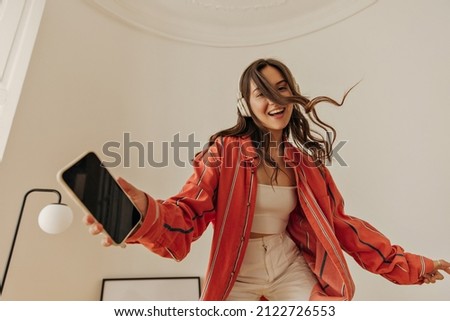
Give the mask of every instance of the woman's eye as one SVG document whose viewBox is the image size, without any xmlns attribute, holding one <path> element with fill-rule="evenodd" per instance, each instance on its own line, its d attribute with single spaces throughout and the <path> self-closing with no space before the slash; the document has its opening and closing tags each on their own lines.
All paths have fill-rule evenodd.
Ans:
<svg viewBox="0 0 450 321">
<path fill-rule="evenodd" d="M 278 90 L 280 91 L 284 91 L 288 89 L 287 87 L 283 86 L 281 87 L 279 87 Z"/>
</svg>

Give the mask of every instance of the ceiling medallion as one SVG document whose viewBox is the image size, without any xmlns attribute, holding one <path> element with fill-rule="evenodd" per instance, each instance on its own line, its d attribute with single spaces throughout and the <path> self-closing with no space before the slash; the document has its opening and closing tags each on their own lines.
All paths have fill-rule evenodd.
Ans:
<svg viewBox="0 0 450 321">
<path fill-rule="evenodd" d="M 205 8 L 219 10 L 225 10 L 229 11 L 234 10 L 250 10 L 265 9 L 286 4 L 287 0 L 231 0 L 227 1 L 215 0 L 190 0 L 192 4 L 200 6 Z"/>
<path fill-rule="evenodd" d="M 299 37 L 319 30 L 332 25 L 356 14 L 377 2 L 376 0 L 230 0 L 84 0 L 100 8 L 105 10 L 117 18 L 137 28 L 174 40 L 216 47 L 241 47 L 265 45 Z"/>
</svg>

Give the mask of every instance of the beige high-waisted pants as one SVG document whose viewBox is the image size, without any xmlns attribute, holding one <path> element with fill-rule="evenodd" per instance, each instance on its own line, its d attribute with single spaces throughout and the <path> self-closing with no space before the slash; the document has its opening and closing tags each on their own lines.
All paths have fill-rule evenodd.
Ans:
<svg viewBox="0 0 450 321">
<path fill-rule="evenodd" d="M 315 276 L 312 272 L 295 244 L 286 233 L 282 233 L 261 238 L 250 239 L 248 245 L 243 262 L 236 281 L 227 299 L 231 301 L 246 301 L 259 300 L 262 296 L 268 300 L 279 301 L 305 301 L 309 300 L 312 288 L 318 282 Z"/>
</svg>

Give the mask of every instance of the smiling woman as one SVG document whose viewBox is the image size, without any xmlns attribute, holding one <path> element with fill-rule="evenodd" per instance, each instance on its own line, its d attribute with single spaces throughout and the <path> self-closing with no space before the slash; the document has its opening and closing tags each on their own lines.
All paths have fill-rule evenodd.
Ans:
<svg viewBox="0 0 450 321">
<path fill-rule="evenodd" d="M 339 103 L 325 96 L 309 99 L 301 94 L 288 67 L 280 61 L 273 59 L 257 59 L 246 68 L 241 77 L 238 104 L 238 119 L 235 126 L 218 132 L 211 136 L 209 145 L 196 155 L 193 164 L 193 172 L 179 193 L 165 200 L 157 200 L 120 178 L 119 183 L 143 216 L 142 225 L 125 241 L 130 244 L 141 244 L 156 254 L 179 261 L 183 260 L 189 253 L 193 242 L 199 239 L 210 224 L 215 227 L 201 300 L 298 300 L 350 300 L 354 297 L 355 286 L 343 252 L 350 254 L 360 266 L 397 284 L 412 284 L 433 283 L 444 278 L 441 270 L 450 274 L 450 263 L 444 260 L 436 260 L 404 251 L 402 247 L 391 244 L 390 240 L 364 220 L 346 214 L 342 197 L 325 163 L 330 154 L 331 146 L 310 127 L 310 121 L 324 130 L 332 128 L 321 121 L 315 112 L 316 105 L 322 101 L 341 106 L 345 98 Z M 91 215 L 86 215 L 84 220 L 93 236 L 105 230 Z M 113 244 L 112 239 L 106 236 L 101 240 L 106 247 Z"/>
<path fill-rule="evenodd" d="M 238 124 L 234 127 L 220 132 L 212 136 L 211 141 L 222 135 L 250 135 L 253 141 L 264 142 L 265 150 L 260 156 L 269 164 L 276 167 L 272 160 L 273 155 L 268 151 L 274 148 L 272 144 L 274 140 L 277 146 L 281 147 L 282 138 L 290 136 L 298 146 L 302 146 L 306 150 L 318 161 L 324 163 L 330 160 L 332 148 L 335 138 L 335 130 L 320 119 L 314 108 L 318 103 L 327 102 L 340 107 L 343 104 L 348 93 L 351 89 L 345 94 L 340 102 L 325 96 L 321 96 L 311 99 L 301 94 L 300 87 L 287 67 L 282 63 L 273 59 L 260 59 L 251 64 L 244 72 L 241 78 L 237 104 L 239 112 L 242 117 L 238 118 Z"/>
<path fill-rule="evenodd" d="M 300 1 L 288 0 L 266 0 L 262 1 L 246 0 L 193 0 L 189 1 L 167 0 L 156 0 L 152 1 L 140 0 L 133 1 L 119 0 L 114 1 L 106 0 L 88 0 L 92 3 L 118 18 L 136 27 L 171 39 L 210 46 L 227 47 L 253 46 L 278 42 L 307 34 L 334 24 L 356 14 L 375 3 L 377 0 L 304 0 Z"/>
</svg>

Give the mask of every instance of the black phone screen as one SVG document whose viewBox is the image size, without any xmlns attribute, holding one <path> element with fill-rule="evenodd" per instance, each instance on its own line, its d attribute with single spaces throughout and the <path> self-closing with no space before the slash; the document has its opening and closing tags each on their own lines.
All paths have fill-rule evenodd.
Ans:
<svg viewBox="0 0 450 321">
<path fill-rule="evenodd" d="M 121 244 L 141 220 L 141 215 L 134 205 L 94 152 L 89 152 L 72 166 L 62 172 L 61 177 L 65 184 L 73 191 L 75 195 L 98 222 L 102 224 L 104 229 L 116 244 Z"/>
</svg>

